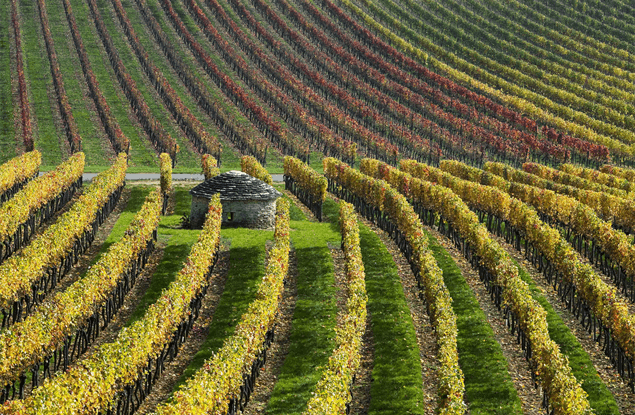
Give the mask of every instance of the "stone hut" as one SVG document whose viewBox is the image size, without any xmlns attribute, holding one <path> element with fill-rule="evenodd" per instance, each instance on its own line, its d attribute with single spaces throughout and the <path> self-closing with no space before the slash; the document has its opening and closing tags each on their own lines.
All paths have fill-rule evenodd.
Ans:
<svg viewBox="0 0 635 415">
<path fill-rule="evenodd" d="M 275 226 L 276 199 L 283 195 L 271 186 L 260 180 L 240 171 L 228 171 L 203 182 L 189 191 L 192 196 L 190 220 L 191 227 L 195 229 L 202 228 L 211 196 L 216 193 L 220 193 L 220 197 L 223 208 L 223 225 L 248 227 L 262 229 L 271 228 Z"/>
</svg>

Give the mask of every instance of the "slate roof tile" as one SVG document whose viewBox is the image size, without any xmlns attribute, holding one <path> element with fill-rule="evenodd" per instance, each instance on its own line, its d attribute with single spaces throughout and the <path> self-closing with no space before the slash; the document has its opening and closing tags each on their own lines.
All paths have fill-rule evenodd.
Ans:
<svg viewBox="0 0 635 415">
<path fill-rule="evenodd" d="M 240 171 L 233 170 L 221 174 L 203 182 L 190 190 L 190 195 L 210 198 L 214 193 L 220 193 L 222 200 L 268 200 L 275 199 L 283 195 L 271 186 L 260 180 Z"/>
</svg>

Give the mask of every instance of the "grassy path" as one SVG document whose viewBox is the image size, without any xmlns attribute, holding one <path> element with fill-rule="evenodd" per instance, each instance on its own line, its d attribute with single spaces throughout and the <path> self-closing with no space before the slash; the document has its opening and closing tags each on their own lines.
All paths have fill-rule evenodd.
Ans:
<svg viewBox="0 0 635 415">
<path fill-rule="evenodd" d="M 224 289 L 214 314 L 209 330 L 209 334 L 203 344 L 190 363 L 178 382 L 177 387 L 196 372 L 213 353 L 222 347 L 224 340 L 233 334 L 236 325 L 255 297 L 255 294 L 264 274 L 264 267 L 266 252 L 266 240 L 273 240 L 273 232 L 269 231 L 235 228 L 222 230 L 222 237 L 231 241 L 229 263 L 229 271 Z"/>
<path fill-rule="evenodd" d="M 101 247 L 99 252 L 91 262 L 93 264 L 99 261 L 101 257 L 109 248 L 113 244 L 120 240 L 123 236 L 129 224 L 137 213 L 138 213 L 145 201 L 146 196 L 150 193 L 153 188 L 152 186 L 139 185 L 129 186 L 130 194 L 126 205 L 119 217 L 115 225 Z"/>
<path fill-rule="evenodd" d="M 145 292 L 138 302 L 135 310 L 126 324 L 127 327 L 137 320 L 142 318 L 149 305 L 153 304 L 159 297 L 163 289 L 167 287 L 175 278 L 189 254 L 193 245 L 197 241 L 200 231 L 195 231 L 180 228 L 181 216 L 190 212 L 191 198 L 189 194 L 189 188 L 183 187 L 175 187 L 174 196 L 176 204 L 172 215 L 162 217 L 158 230 L 158 240 L 166 243 L 163 256 L 157 267 L 150 284 Z"/>
<path fill-rule="evenodd" d="M 422 384 L 422 372 L 417 341 L 410 310 L 407 304 L 401 283 L 398 270 L 390 254 L 381 240 L 371 229 L 360 223 L 360 243 L 365 270 L 368 299 L 367 307 L 374 339 L 374 364 L 372 374 L 373 381 L 371 385 L 369 414 L 424 414 Z"/>
<path fill-rule="evenodd" d="M 49 62 L 45 50 L 44 42 L 40 35 L 38 11 L 36 2 L 29 0 L 18 0 L 21 16 L 25 69 L 30 94 L 31 114 L 34 120 L 33 131 L 35 147 L 42 152 L 42 163 L 41 170 L 49 170 L 60 164 L 66 152 L 66 137 L 63 132 L 58 130 L 54 117 L 52 108 L 57 108 L 49 100 L 48 89 L 53 88 Z"/>
<path fill-rule="evenodd" d="M 455 262 L 447 251 L 443 248 L 432 234 L 426 231 L 429 241 L 429 245 L 438 264 L 443 271 L 444 280 L 453 300 L 452 306 L 457 316 L 459 363 L 464 374 L 466 391 L 465 396 L 472 414 L 522 414 L 521 403 L 509 373 L 506 359 L 490 325 L 475 296 Z"/>
<path fill-rule="evenodd" d="M 111 146 L 106 136 L 98 116 L 94 110 L 94 104 L 88 94 L 88 87 L 85 82 L 77 53 L 72 38 L 62 3 L 58 0 L 46 2 L 46 7 L 52 36 L 65 88 L 79 132 L 82 139 L 82 149 L 86 156 L 86 165 L 107 164 L 110 157 L 115 156 Z"/>
<path fill-rule="evenodd" d="M 13 113 L 14 105 L 12 97 L 12 88 L 11 84 L 12 80 L 11 72 L 12 68 L 12 61 L 15 62 L 15 58 L 11 56 L 11 52 L 12 48 L 10 44 L 11 40 L 10 33 L 13 29 L 11 22 L 11 2 L 3 2 L 0 6 L 0 13 L 3 17 L 0 21 L 0 164 L 4 163 L 16 155 L 16 143 L 15 138 Z"/>
<path fill-rule="evenodd" d="M 100 39 L 96 32 L 88 5 L 82 0 L 70 0 L 75 18 L 94 73 L 102 93 L 119 125 L 123 132 L 131 143 L 129 172 L 146 171 L 158 172 L 158 168 L 154 149 L 140 127 L 136 123 L 128 102 L 120 88 Z M 86 171 L 102 171 L 104 166 L 93 165 L 87 167 Z"/>
<path fill-rule="evenodd" d="M 266 414 L 299 414 L 305 409 L 311 393 L 320 378 L 322 370 L 326 365 L 335 345 L 334 340 L 337 308 L 335 298 L 335 285 L 334 266 L 328 244 L 339 245 L 341 239 L 339 231 L 335 225 L 298 220 L 302 218 L 294 208 L 291 212 L 291 239 L 296 252 L 297 266 L 297 300 L 292 322 L 289 351 L 282 368 L 267 408 Z M 337 214 L 335 203 L 324 208 L 325 215 L 332 217 Z"/>
</svg>

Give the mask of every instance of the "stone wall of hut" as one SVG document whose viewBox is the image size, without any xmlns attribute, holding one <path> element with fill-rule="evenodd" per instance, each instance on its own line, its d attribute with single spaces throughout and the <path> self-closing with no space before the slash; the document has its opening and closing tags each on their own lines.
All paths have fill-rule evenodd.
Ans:
<svg viewBox="0 0 635 415">
<path fill-rule="evenodd" d="M 221 201 L 223 208 L 223 220 L 222 224 L 226 226 L 237 226 L 260 229 L 269 229 L 275 227 L 275 207 L 276 199 L 262 201 L 258 200 L 245 200 L 235 201 L 227 200 Z M 198 196 L 193 196 L 191 209 L 190 220 L 191 227 L 195 229 L 201 229 L 203 224 L 208 207 L 209 199 Z"/>
</svg>

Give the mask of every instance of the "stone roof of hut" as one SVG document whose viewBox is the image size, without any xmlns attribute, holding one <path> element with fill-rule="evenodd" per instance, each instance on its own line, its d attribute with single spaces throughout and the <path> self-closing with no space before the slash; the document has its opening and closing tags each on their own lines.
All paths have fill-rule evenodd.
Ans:
<svg viewBox="0 0 635 415">
<path fill-rule="evenodd" d="M 220 193 L 221 200 L 268 200 L 275 199 L 283 195 L 271 186 L 266 183 L 243 172 L 232 170 L 216 176 L 198 185 L 189 191 L 194 196 L 211 198 L 214 193 Z"/>
</svg>

